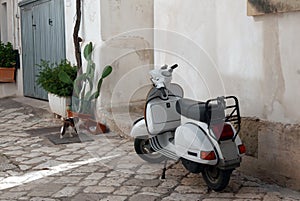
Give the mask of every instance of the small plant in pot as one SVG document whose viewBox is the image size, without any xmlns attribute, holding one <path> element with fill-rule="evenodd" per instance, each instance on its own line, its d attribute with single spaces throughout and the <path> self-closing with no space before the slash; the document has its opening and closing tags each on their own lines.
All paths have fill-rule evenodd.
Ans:
<svg viewBox="0 0 300 201">
<path fill-rule="evenodd" d="M 87 123 L 86 127 L 90 127 L 89 125 L 96 125 L 96 132 L 105 132 L 106 130 L 105 125 L 95 121 L 94 113 L 96 105 L 97 98 L 99 97 L 102 84 L 104 79 L 110 75 L 112 71 L 112 66 L 105 66 L 99 78 L 95 78 L 95 64 L 92 59 L 93 45 L 91 41 L 90 43 L 85 46 L 84 51 L 84 57 L 87 62 L 86 71 L 75 79 L 73 83 L 74 85 L 74 90 L 72 100 L 72 107 L 73 115 L 78 117 L 82 119 Z M 70 83 L 71 79 L 66 73 L 60 74 L 61 80 L 63 80 L 67 83 Z"/>
<path fill-rule="evenodd" d="M 12 44 L 9 42 L 6 44 L 0 41 L 0 82 L 15 82 L 15 70 L 16 62 L 18 54 L 16 50 L 14 50 Z"/>
<path fill-rule="evenodd" d="M 66 108 L 71 102 L 70 98 L 73 92 L 73 82 L 76 78 L 77 72 L 77 67 L 72 65 L 69 61 L 63 60 L 59 63 L 51 63 L 48 61 L 44 61 L 42 60 L 40 65 L 38 65 L 40 69 L 37 80 L 38 85 L 42 87 L 46 91 L 48 92 L 48 96 L 50 108 L 52 112 L 60 116 L 65 117 L 67 116 Z M 70 80 L 70 83 L 66 83 L 65 81 L 61 79 L 61 74 L 66 74 Z"/>
</svg>

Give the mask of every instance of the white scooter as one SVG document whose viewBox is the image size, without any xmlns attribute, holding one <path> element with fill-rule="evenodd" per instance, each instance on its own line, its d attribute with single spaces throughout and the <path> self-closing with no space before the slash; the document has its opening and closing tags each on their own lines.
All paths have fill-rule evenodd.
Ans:
<svg viewBox="0 0 300 201">
<path fill-rule="evenodd" d="M 193 173 L 202 173 L 204 179 L 209 188 L 217 191 L 221 191 L 228 185 L 232 171 L 236 168 L 240 166 L 241 158 L 245 152 L 245 147 L 238 135 L 241 121 L 238 102 L 237 98 L 233 96 L 224 97 L 220 97 L 203 102 L 183 98 L 183 90 L 178 84 L 171 83 L 173 70 L 179 65 L 176 64 L 170 67 L 166 65 L 158 69 L 150 70 L 151 79 L 153 86 L 147 96 L 144 117 L 135 121 L 130 135 L 135 138 L 134 145 L 136 153 L 144 160 L 153 163 L 158 163 L 163 161 L 167 158 L 181 160 L 184 167 L 189 171 Z M 185 124 L 181 119 L 182 116 L 187 118 Z M 165 166 L 163 176 L 165 171 Z"/>
</svg>

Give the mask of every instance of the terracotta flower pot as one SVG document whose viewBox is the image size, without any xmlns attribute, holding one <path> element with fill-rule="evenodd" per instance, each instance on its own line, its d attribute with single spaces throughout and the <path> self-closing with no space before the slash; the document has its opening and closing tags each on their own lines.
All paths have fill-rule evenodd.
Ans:
<svg viewBox="0 0 300 201">
<path fill-rule="evenodd" d="M 9 67 L 0 67 L 0 82 L 15 82 L 15 67 L 7 68 Z"/>
</svg>

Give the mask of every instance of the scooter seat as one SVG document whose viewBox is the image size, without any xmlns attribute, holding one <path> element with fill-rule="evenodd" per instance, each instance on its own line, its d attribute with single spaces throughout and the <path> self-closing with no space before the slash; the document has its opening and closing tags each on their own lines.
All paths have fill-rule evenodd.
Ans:
<svg viewBox="0 0 300 201">
<path fill-rule="evenodd" d="M 223 120 L 225 116 L 225 113 L 224 108 L 220 108 L 217 104 L 209 104 L 207 109 L 205 106 L 205 102 L 197 101 L 189 99 L 183 98 L 179 99 L 176 103 L 176 111 L 180 114 L 188 118 L 199 121 L 204 122 L 208 124 L 211 122 L 212 114 L 213 112 L 213 116 L 214 120 Z"/>
</svg>

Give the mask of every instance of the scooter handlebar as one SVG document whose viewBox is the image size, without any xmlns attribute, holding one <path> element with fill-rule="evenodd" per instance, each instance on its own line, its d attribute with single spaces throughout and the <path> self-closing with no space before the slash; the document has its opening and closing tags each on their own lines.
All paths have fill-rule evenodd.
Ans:
<svg viewBox="0 0 300 201">
<path fill-rule="evenodd" d="M 174 70 L 174 69 L 178 67 L 178 64 L 175 64 L 170 67 L 170 68 Z"/>
</svg>

